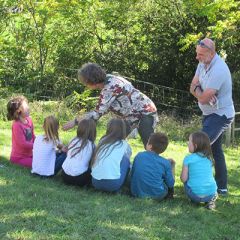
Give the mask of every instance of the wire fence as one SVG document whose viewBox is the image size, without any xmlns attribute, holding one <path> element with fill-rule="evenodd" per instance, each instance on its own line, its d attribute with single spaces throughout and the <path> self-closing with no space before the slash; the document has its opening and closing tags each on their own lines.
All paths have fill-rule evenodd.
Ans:
<svg viewBox="0 0 240 240">
<path fill-rule="evenodd" d="M 197 102 L 193 96 L 187 91 L 182 90 L 164 86 L 151 83 L 131 78 L 123 76 L 124 78 L 131 82 L 134 87 L 138 89 L 152 99 L 158 109 L 159 113 L 164 112 L 173 116 L 185 119 L 192 117 L 192 115 L 202 115 L 197 105 Z M 70 69 L 70 74 L 66 75 L 67 80 L 76 80 L 76 74 L 78 69 L 74 69 L 68 68 L 68 72 Z M 42 100 L 51 99 L 51 96 L 54 96 L 53 91 L 49 90 L 47 94 L 39 96 Z M 62 95 L 56 98 L 64 98 L 69 94 L 62 92 Z M 36 85 L 36 89 L 40 88 Z"/>
<path fill-rule="evenodd" d="M 132 83 L 134 87 L 135 87 L 152 99 L 157 107 L 159 113 L 165 112 L 167 114 L 182 119 L 188 119 L 195 115 L 201 115 L 201 112 L 198 106 L 195 98 L 191 95 L 189 91 L 174 88 L 151 83 L 124 76 L 123 77 Z M 56 74 L 60 74 L 59 75 L 63 81 L 61 91 L 56 93 L 56 90 L 52 89 L 45 89 L 44 93 L 39 94 L 39 89 L 43 88 L 43 84 L 40 80 L 36 81 L 32 81 L 34 86 L 30 89 L 25 89 L 26 94 L 32 94 L 33 99 L 35 95 L 37 100 L 61 100 L 73 92 L 66 86 L 63 85 L 71 81 L 76 82 L 77 73 L 78 69 L 74 68 L 60 67 L 55 67 Z M 23 79 L 19 78 L 18 84 L 24 86 L 25 83 Z M 235 104 L 236 111 L 240 111 L 240 104 Z M 238 97 L 239 93 L 237 90 L 233 95 L 234 99 Z M 11 82 L 5 84 L 11 86 Z M 113 74 L 118 74 L 117 72 L 113 72 Z M 31 62 L 26 62 L 27 65 Z"/>
<path fill-rule="evenodd" d="M 202 114 L 201 113 L 197 105 L 197 103 L 193 96 L 187 91 L 182 90 L 164 86 L 138 80 L 131 79 L 127 77 L 124 77 L 129 80 L 130 80 L 135 87 L 140 90 L 152 99 L 157 107 L 159 112 L 163 111 L 184 118 L 189 118 L 187 117 L 194 115 L 192 114 L 198 115 Z"/>
</svg>

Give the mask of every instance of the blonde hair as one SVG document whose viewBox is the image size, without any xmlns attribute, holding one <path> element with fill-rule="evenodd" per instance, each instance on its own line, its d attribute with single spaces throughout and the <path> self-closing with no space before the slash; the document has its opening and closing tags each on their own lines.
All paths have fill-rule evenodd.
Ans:
<svg viewBox="0 0 240 240">
<path fill-rule="evenodd" d="M 44 123 L 43 127 L 45 132 L 45 136 L 44 140 L 47 141 L 52 141 L 56 144 L 58 143 L 59 139 L 58 131 L 59 127 L 59 122 L 52 114 L 44 119 Z"/>
</svg>

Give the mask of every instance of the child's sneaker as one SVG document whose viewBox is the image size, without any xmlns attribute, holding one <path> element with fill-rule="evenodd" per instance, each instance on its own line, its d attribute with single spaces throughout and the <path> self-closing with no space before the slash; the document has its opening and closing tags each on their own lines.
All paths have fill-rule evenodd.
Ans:
<svg viewBox="0 0 240 240">
<path fill-rule="evenodd" d="M 206 205 L 205 208 L 209 210 L 214 210 L 216 207 L 215 201 L 211 201 L 213 200 L 209 201 Z"/>
<path fill-rule="evenodd" d="M 216 202 L 215 204 L 217 197 L 217 195 L 215 195 L 208 203 L 207 201 L 205 208 L 209 210 L 214 210 L 216 207 Z"/>
</svg>

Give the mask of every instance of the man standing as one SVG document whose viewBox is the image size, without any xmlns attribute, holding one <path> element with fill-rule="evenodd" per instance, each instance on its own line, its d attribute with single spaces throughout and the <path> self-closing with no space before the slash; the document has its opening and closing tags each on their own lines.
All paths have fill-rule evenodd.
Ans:
<svg viewBox="0 0 240 240">
<path fill-rule="evenodd" d="M 190 87 L 190 92 L 197 98 L 199 107 L 203 113 L 202 130 L 207 133 L 210 139 L 213 156 L 215 163 L 215 177 L 218 188 L 218 193 L 221 195 L 227 195 L 228 190 L 227 187 L 227 171 L 225 159 L 222 147 L 222 135 L 225 129 L 227 129 L 233 120 L 235 113 L 232 97 L 232 83 L 231 74 L 227 65 L 218 55 L 215 50 L 215 43 L 210 39 L 206 38 L 198 42 L 196 49 L 196 58 L 199 62 L 196 72 Z"/>
</svg>

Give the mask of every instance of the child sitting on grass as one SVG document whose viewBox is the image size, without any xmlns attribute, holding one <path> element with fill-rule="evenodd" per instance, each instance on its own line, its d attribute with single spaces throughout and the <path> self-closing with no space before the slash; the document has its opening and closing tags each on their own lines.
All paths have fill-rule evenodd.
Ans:
<svg viewBox="0 0 240 240">
<path fill-rule="evenodd" d="M 66 157 L 65 148 L 61 143 L 59 139 L 58 131 L 59 127 L 59 123 L 57 119 L 53 116 L 49 116 L 44 119 L 43 130 L 44 128 L 44 134 L 36 137 L 33 147 L 33 152 L 32 173 L 41 176 L 45 177 L 49 177 L 57 174 L 61 169 L 63 163 Z M 64 150 L 63 152 L 56 151 L 57 149 Z"/>
<path fill-rule="evenodd" d="M 112 192 L 118 192 L 123 185 L 125 181 L 129 171 L 130 163 L 131 149 L 129 145 L 126 140 L 126 126 L 124 120 L 120 119 L 112 119 L 108 124 L 106 133 L 101 139 L 97 147 L 93 158 L 92 167 L 92 183 L 95 188 L 103 191 Z"/>
<path fill-rule="evenodd" d="M 191 200 L 192 202 L 199 203 L 203 202 L 206 203 L 206 209 L 215 209 L 215 203 L 217 196 L 217 187 L 216 182 L 213 176 L 212 168 L 213 164 L 211 156 L 211 149 L 210 142 L 209 138 L 206 133 L 202 132 L 194 132 L 189 137 L 188 149 L 191 154 L 184 159 L 182 168 L 181 179 L 184 184 L 185 191 L 187 195 Z"/>
<path fill-rule="evenodd" d="M 133 196 L 142 198 L 147 197 L 153 198 L 159 200 L 161 200 L 168 196 L 168 197 L 173 198 L 174 181 L 175 161 L 171 159 L 166 159 L 158 155 L 165 151 L 168 145 L 168 139 L 166 135 L 162 133 L 153 133 L 150 137 L 146 146 L 146 151 L 138 153 L 135 158 L 133 164 L 131 172 L 131 192 Z"/>
<path fill-rule="evenodd" d="M 83 186 L 91 184 L 91 173 L 89 164 L 92 157 L 95 146 L 94 142 L 96 138 L 96 125 L 94 120 L 90 119 L 82 119 L 78 124 L 77 135 L 74 139 L 69 142 L 68 148 L 67 157 L 63 164 L 62 169 L 63 169 L 62 174 L 63 181 L 67 184 L 72 185 Z"/>
<path fill-rule="evenodd" d="M 29 108 L 27 99 L 23 96 L 17 96 L 10 100 L 7 105 L 7 120 L 13 120 L 12 127 L 12 148 L 10 158 L 10 162 L 17 164 L 27 167 L 31 168 L 32 164 L 32 152 L 34 140 L 35 138 L 33 124 L 31 119 L 29 116 Z"/>
</svg>

